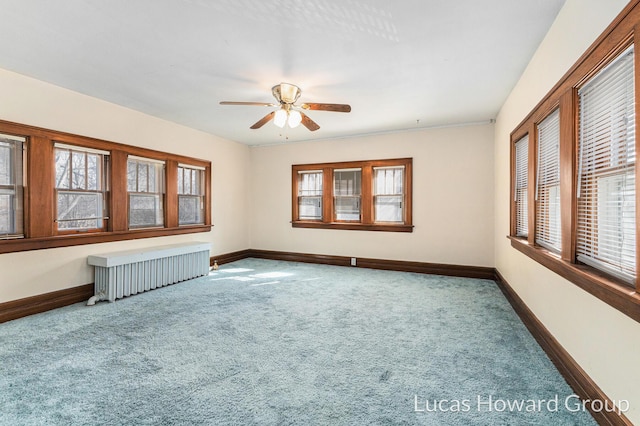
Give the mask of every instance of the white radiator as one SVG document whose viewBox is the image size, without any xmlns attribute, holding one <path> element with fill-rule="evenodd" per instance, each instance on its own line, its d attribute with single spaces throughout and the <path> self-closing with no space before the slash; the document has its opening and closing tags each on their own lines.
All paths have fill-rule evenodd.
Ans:
<svg viewBox="0 0 640 426">
<path fill-rule="evenodd" d="M 115 252 L 88 256 L 88 265 L 95 265 L 95 294 L 86 304 L 93 305 L 96 301 L 107 300 L 111 302 L 121 298 L 208 274 L 210 258 L 210 243 L 182 243 L 143 249 Z"/>
</svg>

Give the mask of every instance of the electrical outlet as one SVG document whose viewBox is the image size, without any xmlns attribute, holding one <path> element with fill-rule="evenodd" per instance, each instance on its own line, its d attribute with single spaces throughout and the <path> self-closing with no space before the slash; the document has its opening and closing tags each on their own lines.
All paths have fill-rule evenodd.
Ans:
<svg viewBox="0 0 640 426">
<path fill-rule="evenodd" d="M 351 259 L 350 265 L 351 263 L 351 266 L 356 266 L 357 264 L 356 259 L 357 258 L 353 257 Z"/>
</svg>

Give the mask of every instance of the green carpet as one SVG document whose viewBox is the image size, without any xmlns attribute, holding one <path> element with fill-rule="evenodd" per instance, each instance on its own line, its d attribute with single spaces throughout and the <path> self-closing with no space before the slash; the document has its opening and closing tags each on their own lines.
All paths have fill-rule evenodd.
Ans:
<svg viewBox="0 0 640 426">
<path fill-rule="evenodd" d="M 574 408 L 573 392 L 525 328 L 494 282 L 490 281 L 254 259 L 246 259 L 223 266 L 208 276 L 90 308 L 80 304 L 0 324 L 0 425 L 510 425 L 595 425 L 589 413 Z"/>
</svg>

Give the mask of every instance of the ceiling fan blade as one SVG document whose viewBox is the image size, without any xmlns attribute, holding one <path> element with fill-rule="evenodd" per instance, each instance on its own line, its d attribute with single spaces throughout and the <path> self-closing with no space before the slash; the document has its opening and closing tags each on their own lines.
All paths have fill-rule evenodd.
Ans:
<svg viewBox="0 0 640 426">
<path fill-rule="evenodd" d="M 337 112 L 351 112 L 351 107 L 347 104 L 340 104 L 318 103 L 305 103 L 301 105 L 301 108 L 308 110 L 319 110 Z"/>
<path fill-rule="evenodd" d="M 250 127 L 252 129 L 256 129 L 260 128 L 265 124 L 271 120 L 275 114 L 275 111 L 272 111 Z"/>
<path fill-rule="evenodd" d="M 311 131 L 315 131 L 319 129 L 320 127 L 318 124 L 311 119 L 305 114 L 301 112 L 302 119 L 301 122 L 307 129 Z"/>
<path fill-rule="evenodd" d="M 272 103 L 256 102 L 246 102 L 226 101 L 222 101 L 221 100 L 220 105 L 234 105 L 255 106 L 264 106 L 273 107 L 278 105 Z"/>
</svg>

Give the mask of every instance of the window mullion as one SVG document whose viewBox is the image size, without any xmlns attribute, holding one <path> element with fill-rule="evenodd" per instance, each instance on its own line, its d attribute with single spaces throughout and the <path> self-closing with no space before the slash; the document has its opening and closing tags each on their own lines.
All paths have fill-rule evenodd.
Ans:
<svg viewBox="0 0 640 426">
<path fill-rule="evenodd" d="M 362 224 L 373 224 L 373 208 L 374 204 L 373 191 L 373 169 L 371 165 L 366 165 L 362 167 L 362 179 L 361 200 Z"/>
<path fill-rule="evenodd" d="M 575 262 L 576 220 L 576 127 L 577 101 L 577 90 L 572 88 L 564 93 L 561 97 L 560 102 L 560 196 L 561 222 L 561 256 L 564 261 Z"/>
<path fill-rule="evenodd" d="M 327 223 L 331 223 L 335 216 L 334 212 L 333 189 L 333 169 L 329 167 L 323 168 L 323 190 L 322 194 L 323 199 L 322 214 L 322 222 Z"/>
</svg>

